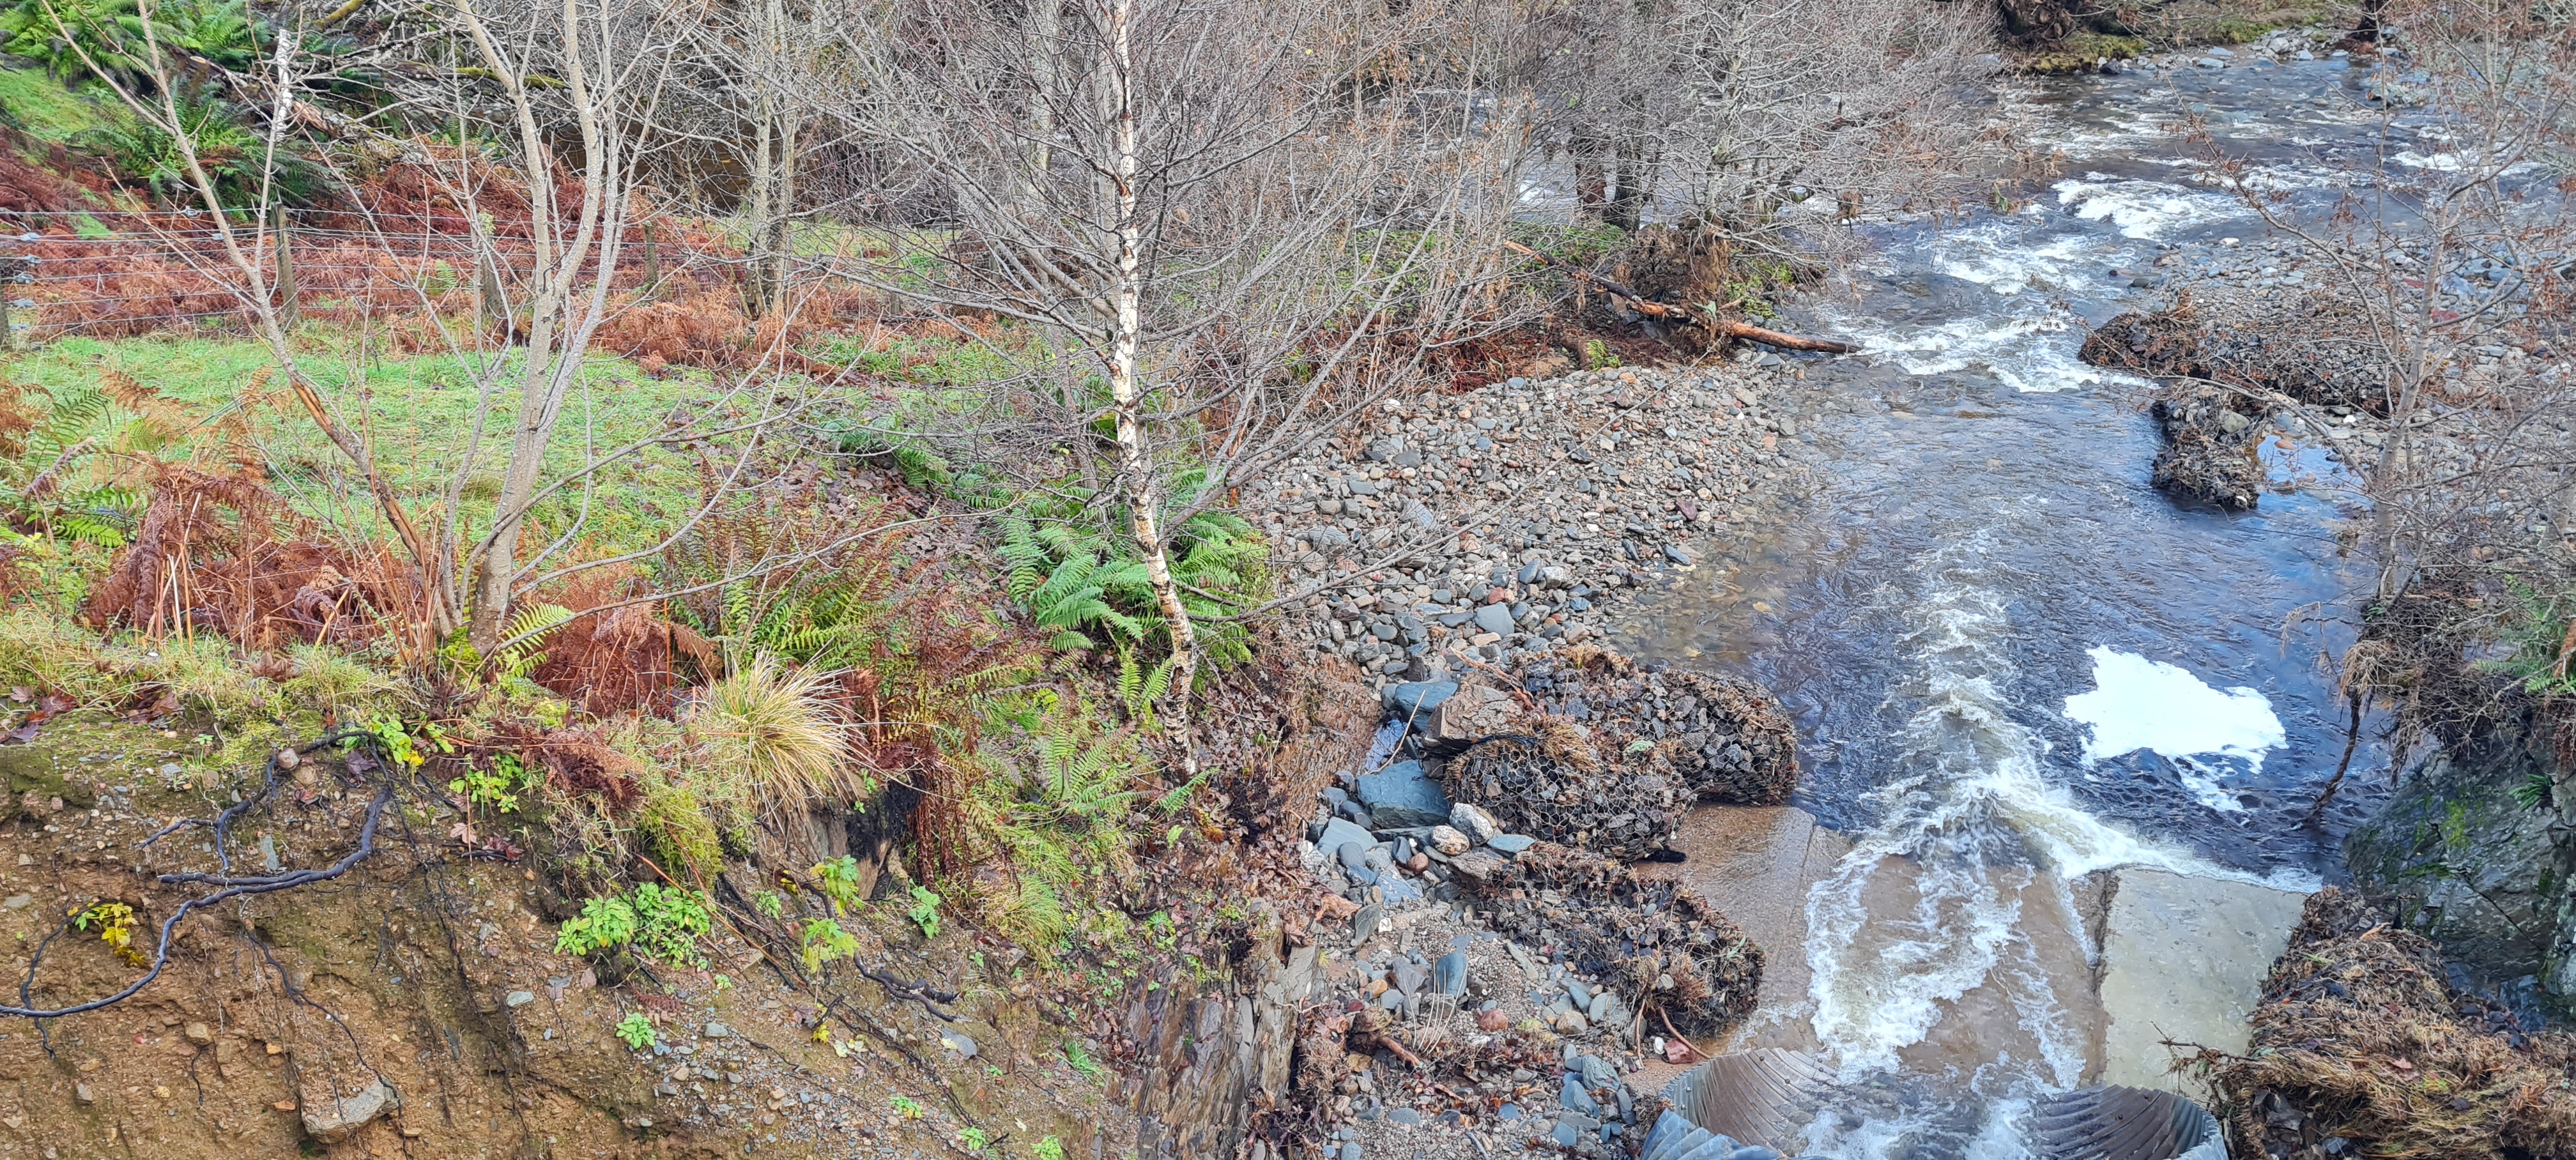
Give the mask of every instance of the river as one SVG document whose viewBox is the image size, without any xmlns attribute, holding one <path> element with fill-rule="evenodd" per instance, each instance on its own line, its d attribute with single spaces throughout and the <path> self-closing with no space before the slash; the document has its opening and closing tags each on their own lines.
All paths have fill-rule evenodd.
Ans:
<svg viewBox="0 0 2576 1160">
<path fill-rule="evenodd" d="M 1622 634 L 1632 652 L 1749 674 L 1772 687 L 1800 718 L 1806 778 L 1795 802 L 1831 834 L 1802 844 L 1803 921 L 1770 945 L 1773 972 L 1805 986 L 1773 988 L 1743 1039 L 1817 1051 L 1855 1092 L 1807 1127 L 1805 1151 L 1837 1157 L 2023 1156 L 2013 1117 L 2031 1095 L 2097 1081 L 2105 1070 L 2098 942 L 2085 903 L 2106 867 L 2152 868 L 2189 880 L 2306 891 L 2340 876 L 2337 841 L 2369 809 L 2390 757 L 2366 730 L 2351 786 L 2316 828 L 2304 820 L 2343 755 L 2347 721 L 2330 662 L 2351 641 L 2364 566 L 2338 549 L 2337 528 L 2356 513 L 2330 462 L 2280 432 L 2263 451 L 2280 487 L 2248 514 L 2183 509 L 2147 485 L 2157 443 L 2140 382 L 2077 361 L 2084 330 L 2153 296 L 2110 270 L 2150 267 L 2163 245 L 2261 239 L 2263 227 L 2230 195 L 2194 181 L 2205 159 L 2183 130 L 2192 113 L 2211 124 L 2216 145 L 2298 188 L 2329 192 L 2329 163 L 2359 142 L 2376 116 L 2344 60 L 2263 64 L 2241 55 L 2232 67 L 2007 83 L 1998 106 L 2027 138 L 2055 148 L 2060 170 L 2007 190 L 2018 205 L 1958 221 L 1873 227 L 1874 255 L 1792 310 L 1793 328 L 1857 338 L 1866 354 L 1803 363 L 1826 399 L 1808 437 L 1818 483 L 1786 521 L 1717 555 L 1641 606 Z M 1721 866 L 1777 835 L 1722 817 L 1693 825 L 1684 846 L 1693 862 Z"/>
</svg>

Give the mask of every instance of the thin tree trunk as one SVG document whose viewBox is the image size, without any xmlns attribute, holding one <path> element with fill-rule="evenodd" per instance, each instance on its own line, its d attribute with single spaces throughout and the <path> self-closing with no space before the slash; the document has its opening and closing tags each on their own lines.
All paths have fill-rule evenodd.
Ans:
<svg viewBox="0 0 2576 1160">
<path fill-rule="evenodd" d="M 1032 88 L 1029 113 L 1029 175 L 1023 191 L 1023 213 L 1033 219 L 1043 211 L 1043 190 L 1052 166 L 1052 144 L 1055 131 L 1053 101 L 1058 88 L 1056 52 L 1061 33 L 1059 0 L 1031 0 L 1029 12 L 1029 66 Z"/>
<path fill-rule="evenodd" d="M 1141 267 L 1142 234 L 1136 181 L 1139 164 L 1129 25 L 1134 0 L 1108 0 L 1110 61 L 1107 70 L 1115 129 L 1111 171 L 1115 201 L 1118 248 L 1111 289 L 1109 376 L 1123 496 L 1129 510 L 1129 526 L 1170 637 L 1172 669 L 1162 716 L 1168 735 L 1182 756 L 1184 778 L 1195 778 L 1198 769 L 1187 706 L 1198 660 L 1195 627 L 1174 583 L 1159 517 L 1159 492 L 1142 420 L 1143 400 L 1138 368 L 1143 282 Z"/>
</svg>

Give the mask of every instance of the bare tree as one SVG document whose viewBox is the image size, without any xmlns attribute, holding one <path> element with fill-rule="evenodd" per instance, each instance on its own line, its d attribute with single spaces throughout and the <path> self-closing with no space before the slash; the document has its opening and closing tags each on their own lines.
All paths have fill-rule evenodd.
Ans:
<svg viewBox="0 0 2576 1160">
<path fill-rule="evenodd" d="M 1372 86 L 1356 74 L 1432 15 L 1416 9 L 1403 22 L 1299 5 L 1188 0 L 1097 0 L 999 19 L 985 7 L 930 0 L 896 6 L 845 43 L 849 75 L 814 74 L 804 93 L 891 155 L 946 208 L 928 220 L 893 217 L 870 223 L 893 234 L 886 261 L 843 263 L 841 273 L 920 303 L 1014 321 L 1027 329 L 1035 350 L 1020 416 L 1037 419 L 1047 398 L 1065 401 L 1057 449 L 1088 461 L 1093 421 L 1106 420 L 1106 498 L 1147 575 L 1170 651 L 1166 725 L 1188 768 L 1188 692 L 1202 659 L 1200 604 L 1173 573 L 1175 530 L 1398 384 L 1418 378 L 1445 350 L 1475 335 L 1480 311 L 1498 312 L 1498 235 L 1513 206 L 1506 178 L 1517 135 L 1459 115 L 1455 91 L 1436 103 L 1410 86 Z M 1349 51 L 1310 55 L 1310 46 L 1337 43 Z"/>
<path fill-rule="evenodd" d="M 746 483 L 762 432 L 802 407 L 762 376 L 747 376 L 668 428 L 622 447 L 598 448 L 587 437 L 572 466 L 552 462 L 598 331 L 630 298 L 616 287 L 629 232 L 642 208 L 636 180 L 664 135 L 656 124 L 682 46 L 702 14 L 630 0 L 572 0 L 485 12 L 462 0 L 431 12 L 437 37 L 409 37 L 396 47 L 440 62 L 384 68 L 395 97 L 371 123 L 437 120 L 485 131 L 496 148 L 440 147 L 338 116 L 303 99 L 327 68 L 284 37 L 259 76 L 227 74 L 156 43 L 151 20 L 141 24 L 152 84 L 117 88 L 131 112 L 171 138 L 185 161 L 189 184 L 219 242 L 216 261 L 201 272 L 225 286 L 248 314 L 302 408 L 352 466 L 420 575 L 426 606 L 418 612 L 432 646 L 461 630 L 479 656 L 512 645 L 511 611 L 532 589 L 582 568 L 654 556 L 661 544 L 605 560 L 562 562 L 587 525 L 589 490 L 605 467 L 653 447 L 707 440 L 733 448 L 721 485 Z M 461 317 L 424 283 L 406 287 L 412 309 L 471 373 L 475 403 L 441 495 L 421 513 L 380 466 L 370 443 L 299 340 L 268 260 L 282 240 L 272 230 L 273 182 L 239 195 L 214 179 L 180 99 L 183 77 L 210 73 L 260 112 L 266 131 L 264 173 L 273 175 L 289 151 L 399 159 L 419 175 L 462 224 L 452 239 L 483 274 L 481 322 Z M 346 209 L 391 264 L 430 226 L 418 218 L 385 218 L 361 181 L 343 180 Z M 486 437 L 505 422 L 509 431 L 491 516 L 479 530 L 467 516 L 467 489 L 486 469 Z M 538 505 L 570 497 L 578 510 L 555 537 L 531 551 L 521 540 Z M 677 540 L 724 500 L 712 494 L 663 541 Z"/>
<path fill-rule="evenodd" d="M 2570 264 L 2576 245 L 2565 180 L 2576 154 L 2576 40 L 2565 19 L 2512 0 L 2469 0 L 2459 3 L 2390 4 L 2377 12 L 2384 37 L 2402 51 L 2405 67 L 2385 66 L 2373 85 L 2383 97 L 2364 149 L 2323 159 L 2343 193 L 2329 212 L 2317 213 L 2297 185 L 2209 145 L 2215 179 L 2317 260 L 2329 276 L 2308 313 L 2288 324 L 2359 353 L 2327 391 L 2273 391 L 2271 403 L 2300 413 L 2321 431 L 2336 425 L 2327 408 L 2358 406 L 2387 425 L 2372 455 L 2348 457 L 2370 502 L 2369 541 L 2380 562 L 2379 596 L 2393 596 L 2425 573 L 2509 558 L 2529 567 L 2535 528 L 2576 532 L 2576 441 L 2569 438 L 2571 395 L 2563 363 L 2525 353 L 2551 350 L 2567 340 Z"/>
</svg>

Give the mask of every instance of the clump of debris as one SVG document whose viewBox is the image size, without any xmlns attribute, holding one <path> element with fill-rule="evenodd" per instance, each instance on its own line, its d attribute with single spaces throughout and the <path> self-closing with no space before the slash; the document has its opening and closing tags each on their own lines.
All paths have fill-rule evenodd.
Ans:
<svg viewBox="0 0 2576 1160">
<path fill-rule="evenodd" d="M 1675 879 L 1641 877 L 1631 868 L 1580 850 L 1541 843 L 1510 859 L 1475 851 L 1457 861 L 1458 878 L 1475 892 L 1479 911 L 1492 926 L 1569 963 L 1596 982 L 1590 990 L 1575 989 L 1568 999 L 1581 999 L 1580 1021 L 1571 1002 L 1555 1007 L 1562 1029 L 1580 1029 L 1585 1021 L 1623 1028 L 1651 1013 L 1660 1028 L 1678 1037 L 1711 1035 L 1753 1011 L 1763 963 L 1763 952 L 1731 921 Z"/>
<path fill-rule="evenodd" d="M 2255 450 L 2265 416 L 2242 393 L 2201 380 L 2184 379 L 2163 388 L 2150 410 L 2159 423 L 2166 442 L 2154 460 L 2151 478 L 2152 486 L 2178 497 L 2231 510 L 2254 509 L 2263 486 L 2263 471 Z"/>
<path fill-rule="evenodd" d="M 1469 684 L 1443 695 L 1422 733 L 1432 754 L 1461 751 L 1440 769 L 1441 786 L 1450 799 L 1474 801 L 1515 832 L 1625 860 L 1646 859 L 1667 848 L 1687 808 L 1695 801 L 1767 805 L 1785 801 L 1797 780 L 1793 724 L 1768 691 L 1741 679 L 1633 663 L 1605 650 L 1579 645 L 1526 665 L 1511 689 Z"/>
<path fill-rule="evenodd" d="M 1326 1142 L 1421 1150 L 1428 1134 L 1461 1133 L 1586 1155 L 1621 1154 L 1661 1107 L 1621 1081 L 1650 1055 L 1678 1062 L 1695 1054 L 1683 1037 L 1715 1035 L 1753 1009 L 1763 955 L 1738 927 L 1676 880 L 1643 878 L 1616 857 L 1654 854 L 1695 798 L 1783 797 L 1795 776 L 1788 719 L 1757 685 L 1639 667 L 1597 651 L 1571 649 L 1510 679 L 1414 681 L 1382 691 L 1386 722 L 1364 762 L 1326 790 L 1299 854 L 1317 887 L 1309 938 L 1322 952 L 1322 986 L 1303 1006 L 1294 1084 Z M 1590 849 L 1540 838 L 1570 813 L 1595 819 L 1573 829 Z"/>
<path fill-rule="evenodd" d="M 2252 1019 L 2251 1045 L 2243 1056 L 2203 1051 L 2197 1058 L 2222 1098 L 2218 1110 L 2238 1144 L 2234 1154 L 2300 1160 L 2364 1155 L 2379 1160 L 2502 1160 L 2576 1155 L 2576 1041 L 2561 1033 L 2526 1031 L 2508 1009 L 2446 986 L 2442 955 L 2430 940 L 2387 924 L 2383 915 L 2354 894 L 2328 887 L 2311 898 L 2283 956 L 2275 963 Z"/>
</svg>

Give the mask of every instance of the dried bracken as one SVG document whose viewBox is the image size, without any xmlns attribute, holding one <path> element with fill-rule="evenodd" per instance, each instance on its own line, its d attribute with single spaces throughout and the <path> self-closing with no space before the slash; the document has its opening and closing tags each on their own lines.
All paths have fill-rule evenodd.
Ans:
<svg viewBox="0 0 2576 1160">
<path fill-rule="evenodd" d="M 2197 1061 L 2210 1070 L 2240 1154 L 2296 1160 L 2342 1154 L 2401 1160 L 2487 1160 L 2576 1154 L 2576 1043 L 2562 1034 L 2524 1032 L 2510 1012 L 2448 988 L 2440 952 L 2428 939 L 2388 926 L 2377 910 L 2353 895 L 2330 887 L 2311 897 L 2285 954 L 2275 963 L 2252 1019 L 2252 1044 L 2243 1056 L 2203 1051 Z"/>
</svg>

